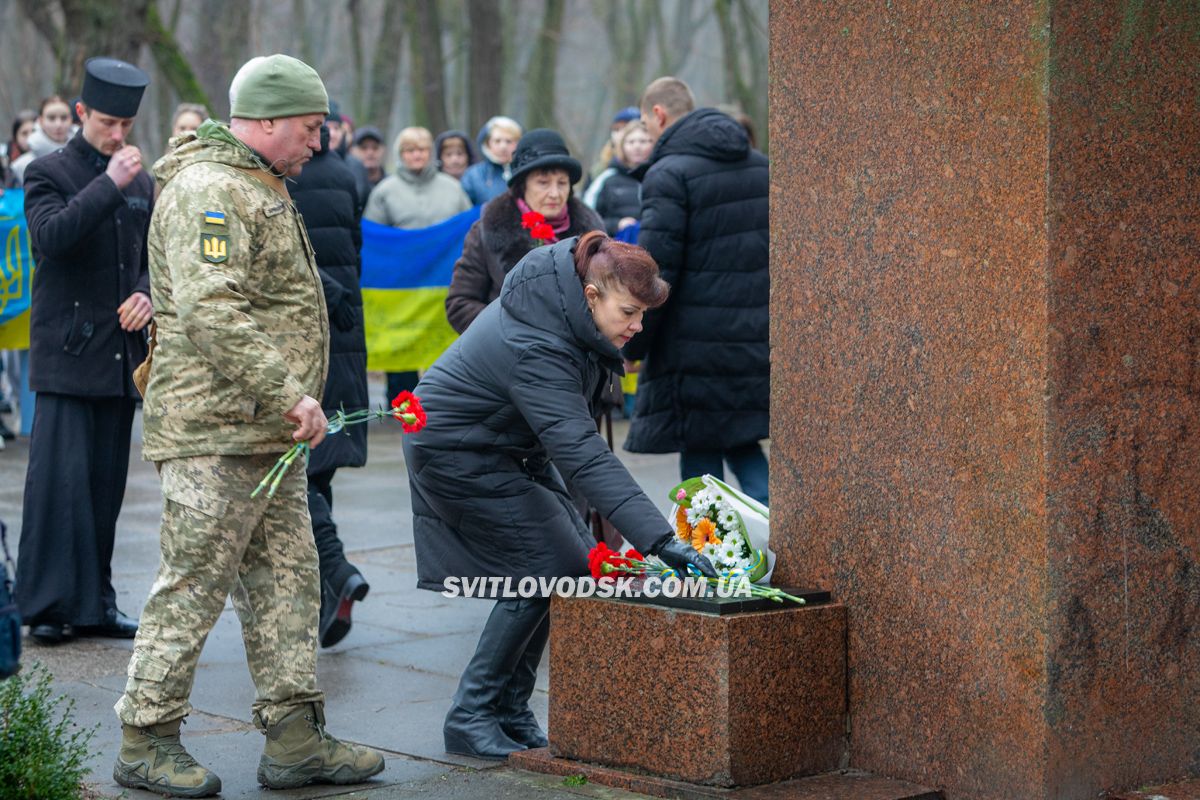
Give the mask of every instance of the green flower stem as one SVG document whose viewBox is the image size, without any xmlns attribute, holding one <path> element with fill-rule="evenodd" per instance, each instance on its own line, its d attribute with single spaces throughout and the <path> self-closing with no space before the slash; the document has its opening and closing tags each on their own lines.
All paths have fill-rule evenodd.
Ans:
<svg viewBox="0 0 1200 800">
<path fill-rule="evenodd" d="M 629 565 L 619 565 L 606 562 L 601 568 L 603 573 L 608 574 L 615 571 L 639 576 L 656 575 L 661 575 L 668 572 L 674 574 L 674 570 L 635 559 L 628 559 Z M 749 582 L 752 597 L 769 599 L 775 602 L 782 603 L 786 599 L 800 605 L 806 605 L 806 601 L 802 598 L 791 595 L 775 587 L 765 587 Z M 722 580 L 729 581 L 744 578 L 748 581 L 748 576 L 736 576 L 732 578 L 713 578 L 699 575 L 690 577 L 703 577 L 710 586 L 717 587 Z"/>
</svg>

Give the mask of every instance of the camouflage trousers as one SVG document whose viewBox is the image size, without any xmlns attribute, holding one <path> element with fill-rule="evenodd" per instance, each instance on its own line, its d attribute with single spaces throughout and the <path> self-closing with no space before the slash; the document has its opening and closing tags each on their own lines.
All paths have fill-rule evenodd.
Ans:
<svg viewBox="0 0 1200 800">
<path fill-rule="evenodd" d="M 316 687 L 315 673 L 320 596 L 318 564 L 306 497 L 306 478 L 303 464 L 292 465 L 272 499 L 262 493 L 252 500 L 250 493 L 275 461 L 276 455 L 198 456 L 158 462 L 164 500 L 160 537 L 161 558 L 158 572 L 140 619 L 125 693 L 114 707 L 123 724 L 145 727 L 186 716 L 191 710 L 189 698 L 201 649 L 231 593 L 241 625 L 247 660 L 257 693 L 252 709 L 256 723 L 264 727 L 280 721 L 294 706 L 324 699 Z"/>
</svg>

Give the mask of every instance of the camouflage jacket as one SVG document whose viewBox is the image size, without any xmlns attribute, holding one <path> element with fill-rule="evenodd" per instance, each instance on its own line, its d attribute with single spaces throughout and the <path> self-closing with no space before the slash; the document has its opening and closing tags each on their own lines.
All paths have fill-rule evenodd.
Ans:
<svg viewBox="0 0 1200 800">
<path fill-rule="evenodd" d="M 157 340 L 144 405 L 144 458 L 156 461 L 192 455 L 282 453 L 292 444 L 293 425 L 282 416 L 305 395 L 321 399 L 328 363 L 329 329 L 321 282 L 304 225 L 281 180 L 263 170 L 261 160 L 223 125 L 209 120 L 153 166 L 161 191 L 151 220 L 148 244 L 150 280 L 157 324 Z"/>
</svg>

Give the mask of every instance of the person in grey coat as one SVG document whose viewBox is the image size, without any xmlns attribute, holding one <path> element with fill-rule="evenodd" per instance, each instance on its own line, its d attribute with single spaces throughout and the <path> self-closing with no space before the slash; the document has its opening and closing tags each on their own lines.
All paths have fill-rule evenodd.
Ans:
<svg viewBox="0 0 1200 800">
<path fill-rule="evenodd" d="M 506 276 L 498 302 L 490 304 L 424 376 L 416 390 L 429 414 L 425 429 L 403 439 L 414 513 L 414 533 L 419 588 L 444 592 L 449 578 L 510 577 L 514 586 L 523 578 L 580 576 L 588 574 L 587 555 L 594 542 L 564 485 L 564 479 L 581 491 L 643 553 L 654 554 L 685 575 L 689 566 L 713 577 L 712 564 L 681 540 L 597 432 L 593 415 L 607 370 L 621 370 L 620 348 L 640 329 L 644 311 L 664 303 L 669 290 L 647 252 L 596 231 L 533 250 Z M 446 751 L 495 759 L 548 742 L 527 704 L 549 632 L 549 598 L 498 599 L 459 685 L 443 728 Z"/>
</svg>

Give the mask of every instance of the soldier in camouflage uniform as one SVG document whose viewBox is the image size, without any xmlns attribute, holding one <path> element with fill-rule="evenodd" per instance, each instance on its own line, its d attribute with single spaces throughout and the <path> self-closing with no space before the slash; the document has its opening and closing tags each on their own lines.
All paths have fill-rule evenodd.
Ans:
<svg viewBox="0 0 1200 800">
<path fill-rule="evenodd" d="M 383 758 L 374 751 L 340 742 L 324 732 L 323 696 L 315 684 L 319 598 L 318 564 L 307 506 L 305 470 L 291 469 L 273 497 L 250 498 L 251 490 L 295 439 L 319 445 L 327 424 L 319 403 L 327 370 L 328 324 L 321 283 L 302 221 L 281 178 L 297 174 L 319 144 L 319 129 L 329 108 L 322 81 L 310 67 L 286 55 L 251 60 L 238 74 L 231 89 L 232 121 L 229 126 L 209 120 L 154 166 L 161 190 L 149 234 L 150 279 L 157 306 L 157 339 L 144 406 L 144 455 L 158 465 L 164 498 L 160 569 L 143 612 L 124 695 L 115 707 L 123 725 L 123 742 L 113 773 L 120 785 L 189 798 L 219 793 L 221 780 L 189 756 L 179 741 L 180 721 L 192 710 L 188 700 L 200 651 L 230 592 L 242 626 L 248 663 L 257 691 L 252 718 L 267 738 L 257 777 L 268 788 L 288 788 L 311 782 L 357 783 L 383 770 Z"/>
</svg>

